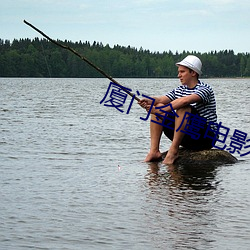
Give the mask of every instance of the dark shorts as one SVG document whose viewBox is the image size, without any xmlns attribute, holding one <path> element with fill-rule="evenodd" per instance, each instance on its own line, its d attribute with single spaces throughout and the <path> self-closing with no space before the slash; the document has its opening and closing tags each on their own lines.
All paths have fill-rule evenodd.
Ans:
<svg viewBox="0 0 250 250">
<path fill-rule="evenodd" d="M 200 129 L 198 133 L 200 135 L 198 139 L 195 139 L 191 137 L 191 135 L 184 133 L 185 134 L 180 145 L 187 149 L 196 150 L 200 150 L 211 149 L 213 146 L 213 139 L 206 137 L 205 139 L 204 136 L 207 130 L 207 125 L 205 125 L 205 127 Z M 165 124 L 168 124 L 168 127 L 163 127 L 163 131 L 166 136 L 172 141 L 173 140 L 175 123 L 173 122 L 169 123 L 169 120 L 167 120 L 166 119 Z M 191 106 L 191 114 L 198 115 L 199 115 L 198 111 L 193 107 Z M 207 132 L 209 136 L 214 137 L 214 133 L 210 130 Z M 169 114 L 169 117 L 173 119 L 175 118 L 174 113 L 173 115 Z"/>
</svg>

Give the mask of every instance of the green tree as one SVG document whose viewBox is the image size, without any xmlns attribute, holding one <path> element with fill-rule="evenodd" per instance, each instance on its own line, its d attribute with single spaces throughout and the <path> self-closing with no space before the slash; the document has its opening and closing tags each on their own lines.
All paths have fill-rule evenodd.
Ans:
<svg viewBox="0 0 250 250">
<path fill-rule="evenodd" d="M 247 60 L 245 69 L 244 74 L 246 76 L 250 76 L 250 57 L 248 57 Z"/>
</svg>

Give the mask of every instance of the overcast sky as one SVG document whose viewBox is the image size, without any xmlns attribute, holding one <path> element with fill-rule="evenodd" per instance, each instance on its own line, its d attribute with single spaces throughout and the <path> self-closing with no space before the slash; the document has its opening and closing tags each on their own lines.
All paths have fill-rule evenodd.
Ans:
<svg viewBox="0 0 250 250">
<path fill-rule="evenodd" d="M 173 52 L 186 50 L 191 51 L 207 52 L 218 50 L 232 49 L 236 52 L 250 52 L 250 0 L 244 0 L 151 0 L 40 0 L 0 0 L 0 38 L 12 40 L 15 38 L 32 38 L 41 36 L 28 26 L 23 23 L 24 19 L 31 23 L 35 26 L 54 39 L 77 41 L 97 41 L 112 46 L 116 44 L 124 46 L 129 46 L 162 52 L 171 50 Z"/>
</svg>

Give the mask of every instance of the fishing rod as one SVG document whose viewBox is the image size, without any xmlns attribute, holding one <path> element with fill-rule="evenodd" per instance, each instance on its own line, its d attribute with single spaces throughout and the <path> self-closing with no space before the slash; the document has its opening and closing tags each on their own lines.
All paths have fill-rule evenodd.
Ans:
<svg viewBox="0 0 250 250">
<path fill-rule="evenodd" d="M 29 26 L 35 30 L 51 42 L 60 47 L 64 49 L 68 50 L 90 65 L 92 67 L 102 74 L 104 76 L 114 83 L 118 85 L 124 91 L 129 95 L 132 97 L 134 97 L 135 100 L 140 101 L 140 99 L 132 93 L 127 90 L 127 88 L 126 88 L 118 82 L 105 72 L 94 64 L 88 59 L 85 56 L 81 55 L 75 50 L 68 46 L 66 46 L 51 38 L 43 32 L 34 26 L 30 23 L 25 20 L 24 19 L 24 23 Z"/>
</svg>

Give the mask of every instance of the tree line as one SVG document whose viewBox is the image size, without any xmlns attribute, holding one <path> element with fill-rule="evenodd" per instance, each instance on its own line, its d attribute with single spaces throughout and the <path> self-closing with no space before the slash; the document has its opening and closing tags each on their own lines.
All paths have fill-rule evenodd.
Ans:
<svg viewBox="0 0 250 250">
<path fill-rule="evenodd" d="M 177 52 L 167 51 L 162 53 L 156 52 L 151 52 L 142 48 L 138 49 L 133 47 L 116 45 L 112 47 L 96 42 L 75 42 L 65 40 L 64 42 L 57 40 L 61 43 L 75 49 L 78 53 L 83 55 L 100 68 L 113 77 L 173 77 L 177 77 L 177 70 L 175 63 L 181 60 L 188 54 L 193 54 L 197 56 L 202 60 L 203 66 L 203 77 L 250 77 L 250 53 L 241 53 L 235 54 L 233 50 L 213 51 L 205 53 L 201 53 L 194 51 L 190 51 Z M 32 39 L 14 39 L 13 41 L 0 39 L 0 77 L 74 77 L 78 78 L 101 77 L 100 73 L 68 51 L 58 47 L 47 40 L 38 38 Z"/>
</svg>

